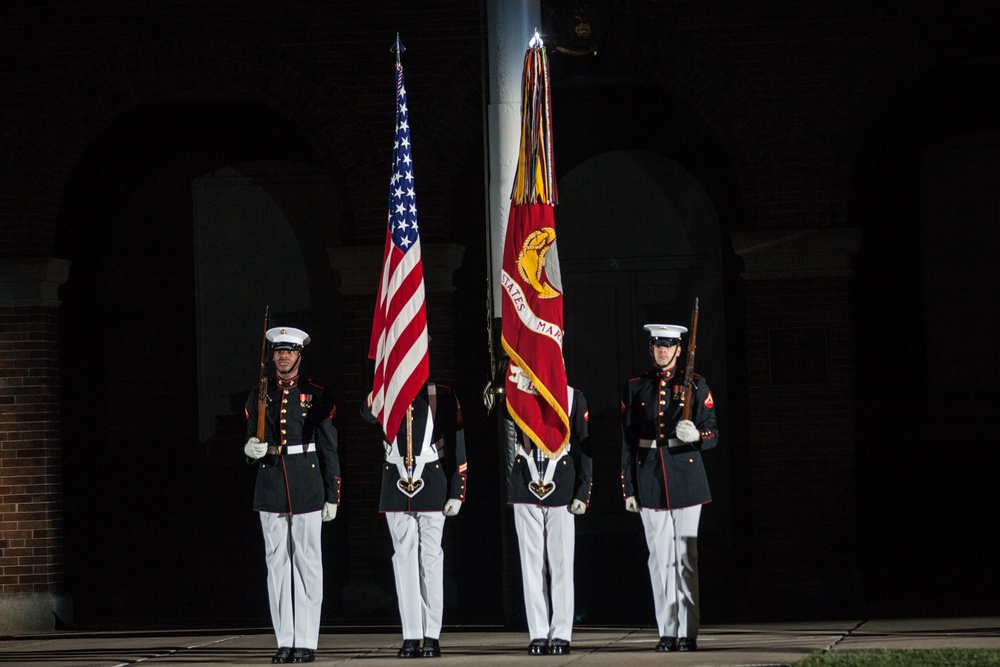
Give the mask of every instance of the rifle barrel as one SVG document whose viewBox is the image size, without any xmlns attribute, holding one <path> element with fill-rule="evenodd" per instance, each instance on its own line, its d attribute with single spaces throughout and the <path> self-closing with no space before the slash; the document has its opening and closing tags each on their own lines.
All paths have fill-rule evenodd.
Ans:
<svg viewBox="0 0 1000 667">
<path fill-rule="evenodd" d="M 690 419 L 691 407 L 691 403 L 693 396 L 695 359 L 697 331 L 699 311 L 699 299 L 695 298 L 690 331 L 689 343 L 685 371 L 682 413 L 681 418 L 685 420 Z"/>
<path fill-rule="evenodd" d="M 259 375 L 257 430 L 256 437 L 261 442 L 266 442 L 265 425 L 265 421 L 267 402 L 268 387 L 267 376 L 267 331 L 269 327 L 269 306 L 267 306 L 265 312 L 261 348 L 261 355 Z"/>
</svg>

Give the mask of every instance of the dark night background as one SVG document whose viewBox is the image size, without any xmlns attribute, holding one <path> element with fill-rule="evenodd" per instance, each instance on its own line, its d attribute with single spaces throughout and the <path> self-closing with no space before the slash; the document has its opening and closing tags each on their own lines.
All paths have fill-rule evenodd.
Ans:
<svg viewBox="0 0 1000 667">
<path fill-rule="evenodd" d="M 398 625 L 387 530 L 377 512 L 379 439 L 357 416 L 368 387 L 367 345 L 382 243 L 394 100 L 391 44 L 398 30 L 403 41 L 425 261 L 437 271 L 428 286 L 432 377 L 455 387 L 463 405 L 470 462 L 468 503 L 446 526 L 446 624 L 519 624 L 523 613 L 510 520 L 502 496 L 495 422 L 481 396 L 492 376 L 487 215 L 490 28 L 486 3 L 428 0 L 357 2 L 101 2 L 7 2 L 0 10 L 0 412 L 0 596 L 39 594 L 72 600 L 75 626 L 267 623 L 265 574 L 258 518 L 250 509 L 254 469 L 243 464 L 243 399 L 255 379 L 261 313 L 313 334 L 305 368 L 337 393 L 345 496 L 340 516 L 324 528 L 325 624 Z M 560 252 L 566 290 L 566 369 L 590 403 L 596 474 L 592 507 L 577 523 L 577 614 L 583 624 L 652 623 L 645 545 L 638 520 L 624 512 L 618 480 L 617 391 L 646 363 L 643 322 L 688 322 L 694 296 L 702 300 L 697 366 L 713 387 L 722 423 L 720 447 L 705 456 L 715 499 L 702 513 L 702 621 L 996 614 L 995 515 L 1000 510 L 996 322 L 1000 320 L 996 263 L 1000 217 L 1000 10 L 995 2 L 606 0 L 542 0 L 541 27 L 551 57 Z"/>
</svg>

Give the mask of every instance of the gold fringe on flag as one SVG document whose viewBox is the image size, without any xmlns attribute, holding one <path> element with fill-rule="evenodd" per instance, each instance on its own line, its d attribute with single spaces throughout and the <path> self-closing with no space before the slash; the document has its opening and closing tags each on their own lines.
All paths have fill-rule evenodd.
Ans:
<svg viewBox="0 0 1000 667">
<path fill-rule="evenodd" d="M 542 203 L 554 206 L 558 203 L 552 138 L 549 65 L 545 47 L 532 45 L 525 54 L 522 82 L 521 124 L 521 136 L 519 158 L 511 196 L 514 204 L 529 204 Z"/>
</svg>

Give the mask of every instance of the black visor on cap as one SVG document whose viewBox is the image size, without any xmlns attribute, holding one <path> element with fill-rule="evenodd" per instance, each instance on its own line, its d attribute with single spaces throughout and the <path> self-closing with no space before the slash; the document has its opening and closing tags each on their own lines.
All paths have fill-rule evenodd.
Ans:
<svg viewBox="0 0 1000 667">
<path fill-rule="evenodd" d="M 651 338 L 651 345 L 656 346 L 673 346 L 679 344 L 679 339 L 675 338 Z"/>
<path fill-rule="evenodd" d="M 291 350 L 296 351 L 301 350 L 302 346 L 289 342 L 285 341 L 276 343 L 273 346 L 274 351 L 287 350 Z"/>
</svg>

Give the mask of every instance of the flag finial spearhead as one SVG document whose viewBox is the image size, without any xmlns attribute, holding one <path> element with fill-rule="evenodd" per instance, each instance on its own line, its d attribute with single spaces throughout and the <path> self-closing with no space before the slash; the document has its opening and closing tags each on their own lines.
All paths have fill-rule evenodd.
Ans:
<svg viewBox="0 0 1000 667">
<path fill-rule="evenodd" d="M 533 49 L 538 49 L 543 47 L 544 43 L 536 27 L 533 36 L 529 43 L 529 47 Z"/>
<path fill-rule="evenodd" d="M 400 59 L 401 53 L 405 51 L 405 47 L 401 43 L 398 31 L 396 37 L 396 38 L 390 50 L 396 54 L 396 61 L 398 65 L 400 63 Z"/>
</svg>

